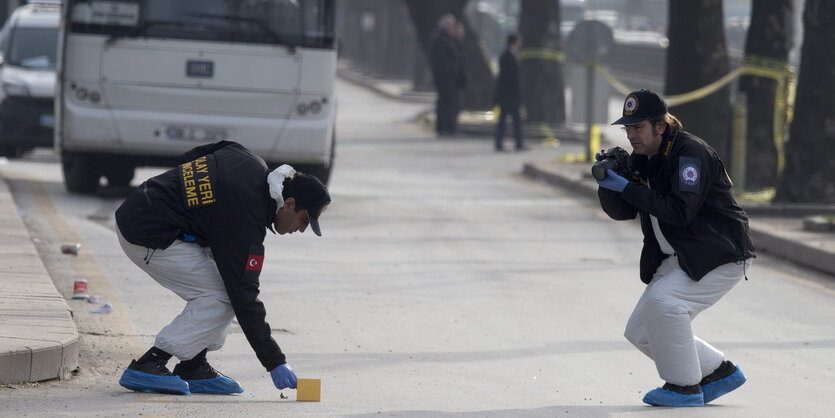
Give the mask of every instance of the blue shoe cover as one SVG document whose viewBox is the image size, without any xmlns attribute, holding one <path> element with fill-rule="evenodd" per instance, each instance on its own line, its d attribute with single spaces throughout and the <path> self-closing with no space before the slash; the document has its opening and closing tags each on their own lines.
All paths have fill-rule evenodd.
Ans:
<svg viewBox="0 0 835 418">
<path fill-rule="evenodd" d="M 717 398 L 726 394 L 736 389 L 746 382 L 746 378 L 741 370 L 737 365 L 735 372 L 729 376 L 714 382 L 701 386 L 702 391 L 705 403 L 711 402 Z"/>
<path fill-rule="evenodd" d="M 646 394 L 642 401 L 646 403 L 655 406 L 680 407 L 704 406 L 703 393 L 695 394 L 682 394 L 660 388 L 656 388 Z"/>
<path fill-rule="evenodd" d="M 119 381 L 119 384 L 124 387 L 138 392 L 175 394 L 190 395 L 188 383 L 177 376 L 159 376 L 141 372 L 134 370 L 126 369 Z"/>
<path fill-rule="evenodd" d="M 192 393 L 219 394 L 226 394 L 241 393 L 245 390 L 234 380 L 225 376 L 219 376 L 215 378 L 198 380 L 186 380 Z"/>
</svg>

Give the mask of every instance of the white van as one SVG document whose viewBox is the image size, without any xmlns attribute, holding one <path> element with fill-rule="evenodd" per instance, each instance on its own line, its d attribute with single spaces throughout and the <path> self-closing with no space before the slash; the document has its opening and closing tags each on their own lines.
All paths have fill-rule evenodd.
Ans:
<svg viewBox="0 0 835 418">
<path fill-rule="evenodd" d="M 21 6 L 12 13 L 0 31 L 0 125 L 0 156 L 17 157 L 36 147 L 53 147 L 54 103 L 56 56 L 60 15 L 60 3 L 38 3 Z"/>
</svg>

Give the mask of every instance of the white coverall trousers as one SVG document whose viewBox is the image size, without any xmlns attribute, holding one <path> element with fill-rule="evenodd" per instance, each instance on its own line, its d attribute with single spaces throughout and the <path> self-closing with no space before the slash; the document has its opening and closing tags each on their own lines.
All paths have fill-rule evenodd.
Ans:
<svg viewBox="0 0 835 418">
<path fill-rule="evenodd" d="M 679 266 L 677 256 L 667 257 L 658 268 L 639 300 L 626 326 L 625 337 L 642 352 L 654 360 L 660 377 L 668 383 L 683 386 L 695 385 L 718 368 L 724 360 L 724 354 L 706 342 L 693 335 L 691 324 L 696 315 L 715 304 L 744 277 L 745 270 L 751 263 L 750 259 L 744 262 L 733 262 L 719 266 L 697 281 L 692 280 Z"/>
<path fill-rule="evenodd" d="M 159 332 L 155 340 L 156 347 L 169 353 L 183 361 L 191 359 L 205 349 L 212 351 L 220 349 L 223 345 L 234 314 L 228 295 L 210 249 L 203 248 L 198 245 L 177 240 L 166 249 L 156 251 L 129 243 L 117 228 L 117 234 L 125 254 L 138 266 L 164 287 L 172 291 L 186 301 L 185 309 L 168 325 Z"/>
</svg>

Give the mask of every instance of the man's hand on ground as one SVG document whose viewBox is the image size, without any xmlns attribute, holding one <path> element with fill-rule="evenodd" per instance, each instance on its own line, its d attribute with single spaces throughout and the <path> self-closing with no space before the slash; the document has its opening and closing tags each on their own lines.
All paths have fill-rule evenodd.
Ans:
<svg viewBox="0 0 835 418">
<path fill-rule="evenodd" d="M 297 382 L 297 378 L 291 367 L 285 363 L 271 370 L 270 373 L 275 386 L 279 390 L 288 388 L 295 389 Z"/>
</svg>

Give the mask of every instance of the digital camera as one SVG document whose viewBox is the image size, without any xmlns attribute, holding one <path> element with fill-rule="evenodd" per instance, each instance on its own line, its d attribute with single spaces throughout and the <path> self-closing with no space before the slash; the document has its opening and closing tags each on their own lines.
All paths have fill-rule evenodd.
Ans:
<svg viewBox="0 0 835 418">
<path fill-rule="evenodd" d="M 607 176 L 607 170 L 611 169 L 615 172 L 625 177 L 630 177 L 631 167 L 629 167 L 629 153 L 621 147 L 615 146 L 606 151 L 601 150 L 598 160 L 594 164 L 591 170 L 594 177 L 598 180 L 604 180 Z"/>
</svg>

